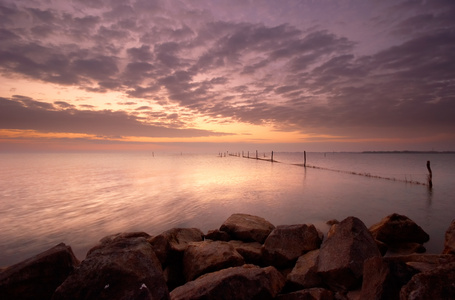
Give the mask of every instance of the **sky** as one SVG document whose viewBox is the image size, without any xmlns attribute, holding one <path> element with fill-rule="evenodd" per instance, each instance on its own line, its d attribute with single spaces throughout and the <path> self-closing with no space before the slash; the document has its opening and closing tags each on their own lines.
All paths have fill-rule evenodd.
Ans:
<svg viewBox="0 0 455 300">
<path fill-rule="evenodd" d="M 0 151 L 87 151 L 110 150 L 185 151 L 189 152 L 258 150 L 293 151 L 332 151 L 455 150 L 455 0 L 404 1 L 396 0 L 282 0 L 278 1 L 232 0 L 0 0 Z"/>
</svg>

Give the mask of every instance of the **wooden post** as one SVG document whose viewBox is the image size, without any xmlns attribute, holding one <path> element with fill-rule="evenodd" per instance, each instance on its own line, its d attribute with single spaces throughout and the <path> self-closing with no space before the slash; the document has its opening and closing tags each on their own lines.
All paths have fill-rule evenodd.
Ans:
<svg viewBox="0 0 455 300">
<path fill-rule="evenodd" d="M 248 159 L 249 157 L 249 152 L 248 150 L 247 157 Z"/>
<path fill-rule="evenodd" d="M 256 159 L 258 159 L 258 151 L 256 149 Z"/>
<path fill-rule="evenodd" d="M 271 162 L 275 161 L 273 159 L 273 150 L 271 153 Z"/>
<path fill-rule="evenodd" d="M 306 151 L 304 151 L 304 167 L 306 167 Z"/>
<path fill-rule="evenodd" d="M 432 171 L 430 165 L 430 161 L 427 161 L 427 166 L 426 164 L 429 173 L 428 176 L 428 183 L 429 189 L 432 189 Z"/>
</svg>

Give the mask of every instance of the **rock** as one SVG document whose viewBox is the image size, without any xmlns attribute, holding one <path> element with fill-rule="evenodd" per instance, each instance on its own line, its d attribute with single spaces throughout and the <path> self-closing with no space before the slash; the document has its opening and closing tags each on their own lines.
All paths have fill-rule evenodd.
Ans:
<svg viewBox="0 0 455 300">
<path fill-rule="evenodd" d="M 455 254 L 455 218 L 451 223 L 445 234 L 445 240 L 444 245 L 443 254 Z"/>
<path fill-rule="evenodd" d="M 227 232 L 216 229 L 215 230 L 211 230 L 205 235 L 205 239 L 208 239 L 216 241 L 230 241 L 231 239 L 230 235 Z"/>
<path fill-rule="evenodd" d="M 306 289 L 294 292 L 288 294 L 284 294 L 280 295 L 275 298 L 277 300 L 335 300 L 334 295 L 332 291 L 322 288 L 309 288 L 311 289 Z"/>
<path fill-rule="evenodd" d="M 409 243 L 396 243 L 388 245 L 388 255 L 406 255 L 414 253 L 422 253 L 426 252 L 426 248 L 421 244 L 408 242 Z"/>
<path fill-rule="evenodd" d="M 452 263 L 440 266 L 430 271 L 417 274 L 404 286 L 402 288 L 400 292 L 400 300 L 416 300 L 439 299 L 455 299 L 455 263 Z"/>
<path fill-rule="evenodd" d="M 58 287 L 53 296 L 52 300 L 71 299 L 107 299 L 111 300 L 120 299 L 169 299 L 169 293 L 163 275 L 160 263 L 155 254 L 151 246 L 144 237 L 125 238 L 117 235 L 117 237 L 103 239 L 99 245 L 90 250 L 85 260 L 83 260 L 78 268 Z"/>
<path fill-rule="evenodd" d="M 3 300 L 40 299 L 50 299 L 55 290 L 77 266 L 79 262 L 74 255 L 70 246 L 61 243 L 48 250 L 15 265 L 10 266 L 0 273 L 0 298 Z"/>
<path fill-rule="evenodd" d="M 170 261 L 180 260 L 189 243 L 194 242 L 203 241 L 203 235 L 202 231 L 196 228 L 174 228 L 164 232 L 159 235 L 149 239 L 148 240 L 152 246 L 155 253 L 164 268 Z"/>
<path fill-rule="evenodd" d="M 330 286 L 334 290 L 346 291 L 360 284 L 363 273 L 363 265 L 365 260 L 372 257 L 381 256 L 378 248 L 372 236 L 362 221 L 354 217 L 348 217 L 337 225 L 335 232 L 323 242 L 319 253 L 318 264 L 318 272 L 323 278 L 324 282 Z"/>
<path fill-rule="evenodd" d="M 405 243 L 409 242 L 423 244 L 429 240 L 429 235 L 419 226 L 412 220 L 405 216 L 394 213 L 394 214 L 388 216 L 383 219 L 378 223 L 370 227 L 369 229 L 372 234 L 374 238 L 387 244 Z"/>
<path fill-rule="evenodd" d="M 375 239 L 376 245 L 377 245 L 380 252 L 382 256 L 386 255 L 386 254 L 388 250 L 388 245 L 380 241 Z"/>
<path fill-rule="evenodd" d="M 244 258 L 245 262 L 245 263 L 250 264 L 261 265 L 262 261 L 262 245 L 256 242 L 246 243 L 241 241 L 235 240 L 231 240 L 233 241 L 229 241 L 229 244 L 233 245 L 236 251 Z"/>
<path fill-rule="evenodd" d="M 263 256 L 266 262 L 277 267 L 285 267 L 295 263 L 298 257 L 307 252 L 313 250 L 318 249 L 322 241 L 320 234 L 316 228 L 312 225 L 301 224 L 299 225 L 283 225 L 276 227 L 266 239 L 263 248 Z"/>
<path fill-rule="evenodd" d="M 401 287 L 407 283 L 418 271 L 402 262 L 388 260 L 381 257 L 373 257 L 366 260 L 364 264 L 362 289 L 361 292 L 360 299 L 392 300 L 399 300 L 399 295 Z"/>
<path fill-rule="evenodd" d="M 445 265 L 451 263 L 455 263 L 455 256 L 447 254 L 410 254 L 412 255 L 407 255 L 389 256 L 385 258 L 389 261 L 398 261 L 403 262 L 412 267 L 422 272 L 432 270 L 436 268 L 441 265 Z"/>
<path fill-rule="evenodd" d="M 242 266 L 229 268 L 204 275 L 193 281 L 191 281 L 182 286 L 175 289 L 171 292 L 171 299 L 176 300 L 207 299 L 205 300 L 216 299 L 234 300 L 251 299 L 272 299 L 277 295 L 284 285 L 284 277 L 273 267 L 262 268 L 252 265 L 244 265 Z"/>
<path fill-rule="evenodd" d="M 246 214 L 233 214 L 221 225 L 220 230 L 229 233 L 229 235 L 235 239 L 241 240 L 247 242 L 255 241 L 256 242 L 263 243 L 267 237 L 275 227 L 275 226 L 263 218 Z"/>
<path fill-rule="evenodd" d="M 291 272 L 287 275 L 287 279 L 286 286 L 290 289 L 295 290 L 305 288 L 309 288 L 321 286 L 322 282 L 322 278 L 320 276 L 317 272 L 317 265 L 319 253 L 319 249 L 309 252 L 299 257 L 294 267 Z"/>
<path fill-rule="evenodd" d="M 184 254 L 183 261 L 183 267 L 184 275 L 187 281 L 191 281 L 204 274 L 230 267 L 239 266 L 244 264 L 244 258 L 236 251 L 232 245 L 226 242 L 218 241 L 205 241 L 201 242 L 194 242 L 189 244 Z"/>
</svg>

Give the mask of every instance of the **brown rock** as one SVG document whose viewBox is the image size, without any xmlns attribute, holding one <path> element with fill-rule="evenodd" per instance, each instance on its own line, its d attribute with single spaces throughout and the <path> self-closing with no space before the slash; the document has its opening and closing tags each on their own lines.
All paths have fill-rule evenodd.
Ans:
<svg viewBox="0 0 455 300">
<path fill-rule="evenodd" d="M 79 262 L 74 255 L 70 246 L 61 243 L 46 251 L 17 264 L 10 266 L 0 273 L 0 299 L 4 300 L 39 299 L 50 299 L 55 290 L 77 266 Z"/>
<path fill-rule="evenodd" d="M 403 262 L 417 270 L 423 272 L 435 269 L 441 265 L 445 265 L 451 263 L 455 263 L 455 256 L 448 254 L 410 254 L 412 255 L 407 255 L 389 256 L 385 258 L 389 261 L 398 261 Z"/>
<path fill-rule="evenodd" d="M 206 299 L 207 300 L 223 299 L 227 300 L 258 299 L 272 299 L 277 295 L 284 285 L 284 277 L 273 267 L 262 268 L 252 265 L 244 265 L 239 267 L 234 267 L 207 274 L 187 283 L 184 285 L 175 289 L 171 293 L 171 299 L 176 300 Z"/>
<path fill-rule="evenodd" d="M 275 226 L 263 218 L 256 216 L 245 214 L 233 214 L 224 222 L 220 228 L 220 230 L 229 233 L 229 235 L 235 239 L 241 240 L 247 242 L 253 241 L 258 242 L 262 244 L 270 233 L 275 227 Z"/>
<path fill-rule="evenodd" d="M 366 260 L 364 264 L 364 270 L 362 288 L 360 299 L 392 300 L 398 300 L 401 287 L 407 283 L 418 271 L 402 262 L 388 260 L 381 257 L 373 257 Z"/>
<path fill-rule="evenodd" d="M 335 300 L 334 295 L 332 291 L 322 288 L 309 288 L 311 289 L 306 289 L 294 292 L 287 294 L 283 294 L 276 297 L 276 300 Z"/>
<path fill-rule="evenodd" d="M 216 241 L 230 241 L 231 239 L 230 235 L 227 232 L 216 229 L 215 230 L 211 230 L 205 235 L 205 239 L 208 239 Z"/>
<path fill-rule="evenodd" d="M 404 286 L 402 288 L 400 292 L 400 300 L 416 300 L 439 299 L 455 299 L 455 263 L 452 263 L 440 266 L 430 271 L 417 274 Z"/>
<path fill-rule="evenodd" d="M 187 281 L 191 281 L 204 274 L 230 267 L 239 266 L 244 264 L 244 258 L 236 251 L 232 245 L 226 242 L 218 241 L 204 241 L 202 242 L 194 242 L 189 244 L 183 258 L 183 265 L 184 275 Z"/>
<path fill-rule="evenodd" d="M 374 238 L 387 244 L 402 243 L 412 242 L 421 244 L 427 242 L 429 239 L 429 235 L 419 226 L 412 220 L 405 216 L 394 213 L 394 214 L 388 216 L 383 219 L 378 223 L 370 227 L 370 231 Z"/>
<path fill-rule="evenodd" d="M 103 239 L 100 245 L 90 250 L 85 260 L 83 260 L 78 268 L 58 287 L 53 296 L 52 300 L 69 299 L 107 299 L 111 300 L 120 299 L 169 299 L 169 294 L 165 282 L 160 264 L 151 246 L 144 237 L 127 238 L 115 237 L 111 238 Z"/>
<path fill-rule="evenodd" d="M 421 244 L 408 242 L 409 243 L 397 243 L 389 244 L 388 247 L 388 255 L 406 255 L 414 253 L 422 253 L 426 252 L 426 248 Z"/>
<path fill-rule="evenodd" d="M 321 286 L 322 282 L 322 278 L 320 276 L 317 272 L 317 264 L 319 253 L 319 249 L 309 252 L 299 257 L 295 265 L 290 274 L 288 274 L 287 279 L 286 286 L 293 290 L 305 288 L 309 288 Z"/>
<path fill-rule="evenodd" d="M 325 283 L 335 290 L 348 290 L 359 284 L 363 274 L 363 264 L 365 260 L 371 257 L 380 256 L 380 253 L 374 240 L 370 233 L 363 223 L 358 218 L 352 217 L 348 217 L 337 225 L 335 232 L 323 242 L 319 253 L 318 264 L 318 272 L 322 276 Z"/>
<path fill-rule="evenodd" d="M 202 231 L 196 228 L 174 228 L 164 232 L 159 235 L 149 239 L 148 240 L 152 246 L 154 251 L 156 255 L 160 261 L 163 267 L 167 265 L 170 261 L 181 260 L 183 253 L 186 249 L 189 243 L 194 242 L 203 241 L 203 235 Z"/>
<path fill-rule="evenodd" d="M 253 264 L 260 265 L 262 262 L 262 245 L 256 242 L 247 243 L 237 240 L 231 240 L 233 241 L 229 241 L 229 244 L 233 245 L 235 249 L 244 259 L 246 264 Z"/>
<path fill-rule="evenodd" d="M 445 241 L 444 245 L 443 254 L 455 254 L 455 218 L 451 223 L 445 234 Z"/>
<path fill-rule="evenodd" d="M 282 225 L 275 228 L 267 238 L 263 247 L 263 256 L 266 262 L 277 267 L 283 267 L 291 265 L 296 261 L 298 257 L 307 252 L 313 250 L 318 249 L 322 241 L 320 234 L 316 228 L 312 225 L 301 224 L 299 225 Z"/>
</svg>

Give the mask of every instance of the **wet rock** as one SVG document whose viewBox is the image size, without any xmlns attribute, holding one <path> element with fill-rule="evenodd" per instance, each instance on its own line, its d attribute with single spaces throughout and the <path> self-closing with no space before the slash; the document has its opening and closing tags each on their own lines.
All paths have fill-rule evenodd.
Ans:
<svg viewBox="0 0 455 300">
<path fill-rule="evenodd" d="M 318 249 L 322 241 L 321 233 L 312 225 L 300 224 L 298 225 L 283 225 L 276 227 L 266 239 L 263 248 L 263 256 L 266 262 L 277 267 L 285 267 L 295 263 L 298 257 L 307 252 L 313 250 Z"/>
<path fill-rule="evenodd" d="M 83 260 L 78 268 L 58 287 L 53 296 L 52 300 L 73 299 L 107 299 L 111 300 L 120 299 L 169 299 L 169 293 L 163 275 L 160 263 L 155 254 L 151 246 L 144 237 L 140 237 L 124 238 L 120 236 L 101 240 L 100 244 L 89 251 L 85 260 Z"/>
<path fill-rule="evenodd" d="M 201 230 L 196 228 L 174 228 L 161 233 L 161 234 L 149 239 L 148 240 L 152 246 L 155 253 L 164 268 L 169 262 L 177 260 L 181 260 L 183 253 L 186 249 L 189 243 L 194 242 L 203 241 L 203 234 Z"/>
<path fill-rule="evenodd" d="M 400 292 L 400 300 L 416 300 L 439 299 L 455 299 L 455 263 L 452 263 L 440 266 L 432 270 L 415 275 L 405 286 L 403 286 Z"/>
<path fill-rule="evenodd" d="M 252 264 L 261 265 L 262 261 L 262 245 L 256 242 L 246 243 L 241 241 L 235 240 L 231 240 L 233 241 L 229 241 L 229 244 L 233 245 L 235 249 L 244 259 L 246 264 Z"/>
<path fill-rule="evenodd" d="M 306 289 L 294 292 L 287 294 L 283 294 L 276 297 L 276 300 L 334 300 L 334 294 L 332 291 L 322 288 L 309 288 L 311 289 Z"/>
<path fill-rule="evenodd" d="M 416 243 L 423 244 L 429 240 L 429 235 L 419 226 L 412 220 L 405 216 L 394 213 L 386 217 L 376 224 L 371 226 L 369 229 L 374 238 L 387 244 L 408 243 Z"/>
<path fill-rule="evenodd" d="M 360 299 L 394 300 L 399 300 L 400 289 L 419 271 L 405 264 L 404 262 L 385 259 L 381 257 L 373 257 L 366 260 L 364 264 L 364 270 L 362 287 Z"/>
<path fill-rule="evenodd" d="M 270 233 L 275 227 L 275 226 L 263 218 L 256 216 L 245 214 L 233 214 L 221 225 L 220 230 L 228 233 L 232 238 L 248 242 L 254 241 L 262 244 Z"/>
<path fill-rule="evenodd" d="M 17 264 L 11 266 L 7 268 L 0 273 L 0 297 L 2 300 L 41 299 L 50 299 L 55 290 L 77 266 L 79 262 L 74 255 L 70 246 L 61 243 L 50 249 L 26 260 Z"/>
<path fill-rule="evenodd" d="M 175 289 L 171 292 L 171 299 L 176 300 L 207 299 L 207 300 L 214 299 L 236 300 L 249 299 L 272 299 L 277 295 L 284 285 L 284 277 L 273 267 L 262 268 L 252 265 L 244 265 L 242 266 L 229 268 L 204 275 L 193 281 L 191 281 L 182 286 Z"/>
<path fill-rule="evenodd" d="M 455 218 L 451 223 L 445 234 L 445 241 L 444 245 L 443 254 L 455 254 Z"/>
<path fill-rule="evenodd" d="M 205 239 L 208 239 L 216 241 L 230 241 L 231 239 L 230 235 L 227 232 L 216 229 L 215 230 L 211 230 L 205 235 Z"/>
<path fill-rule="evenodd" d="M 348 290 L 360 284 L 363 273 L 363 265 L 365 260 L 372 257 L 381 256 L 378 248 L 372 236 L 362 221 L 354 217 L 348 217 L 337 225 L 336 229 L 332 235 L 323 242 L 319 253 L 318 264 L 318 272 L 323 278 L 324 282 L 330 286 L 334 290 Z"/>
<path fill-rule="evenodd" d="M 243 265 L 245 263 L 244 259 L 235 249 L 232 245 L 226 242 L 218 241 L 204 241 L 202 242 L 194 242 L 189 244 L 185 252 L 183 259 L 183 267 L 184 275 L 187 281 L 193 280 L 206 273 L 212 272 L 226 268 Z"/>
<path fill-rule="evenodd" d="M 309 288 L 321 286 L 322 282 L 322 278 L 320 276 L 317 272 L 317 265 L 319 253 L 319 249 L 309 252 L 299 257 L 294 267 L 291 272 L 287 276 L 287 280 L 286 285 L 288 289 L 295 290 L 305 288 Z"/>
</svg>

